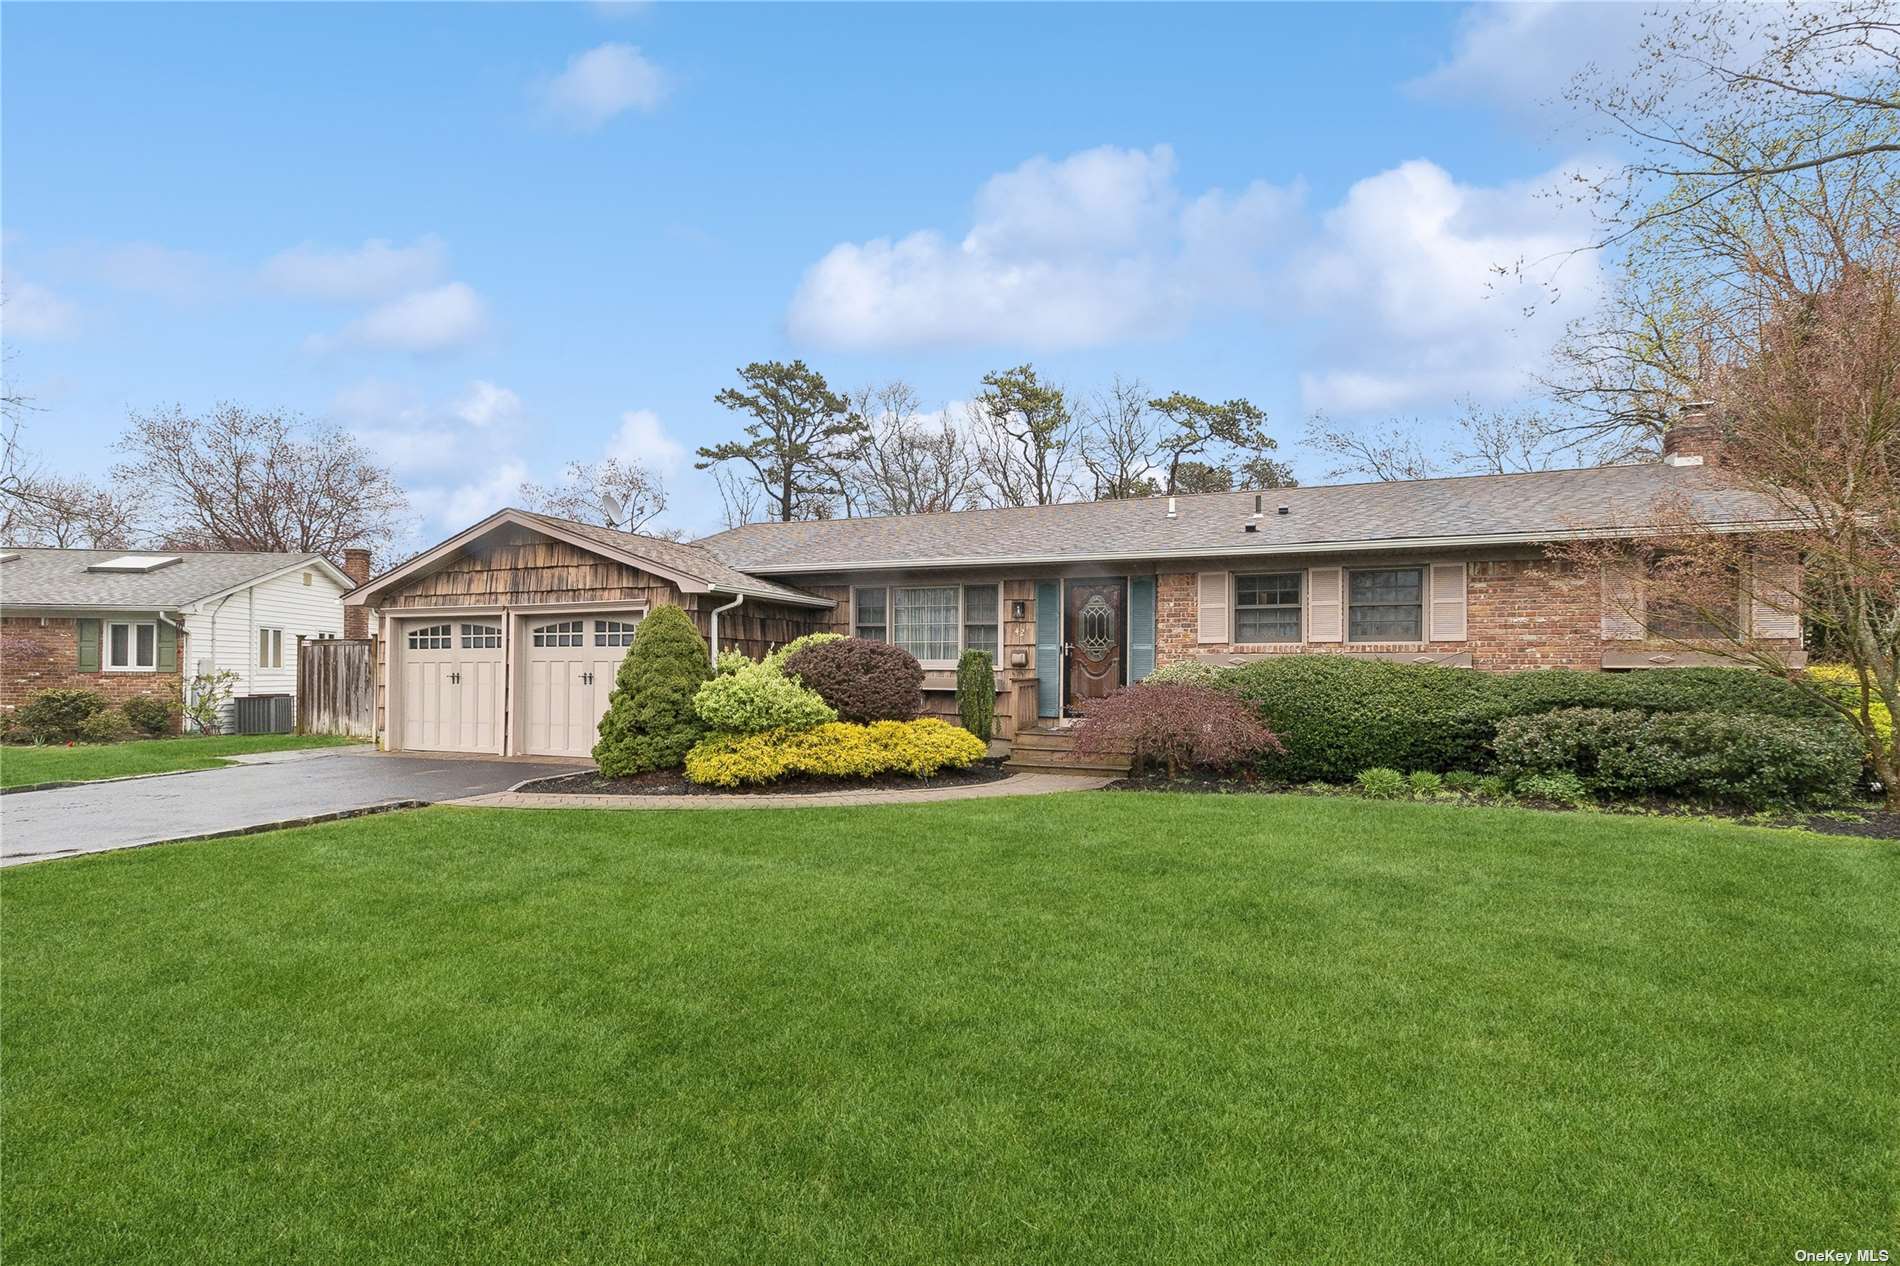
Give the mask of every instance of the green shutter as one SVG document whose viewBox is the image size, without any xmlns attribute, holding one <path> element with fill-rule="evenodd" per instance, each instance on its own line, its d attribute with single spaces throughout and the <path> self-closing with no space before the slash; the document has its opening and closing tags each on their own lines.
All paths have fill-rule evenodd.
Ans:
<svg viewBox="0 0 1900 1266">
<path fill-rule="evenodd" d="M 156 670 L 166 672 L 176 671 L 178 667 L 178 631 L 175 625 L 161 621 L 156 625 Z"/>
<path fill-rule="evenodd" d="M 77 666 L 80 672 L 101 672 L 101 621 L 97 619 L 81 619 L 76 621 L 78 649 Z"/>
<path fill-rule="evenodd" d="M 1156 600 L 1155 581 L 1153 577 L 1132 577 L 1129 581 L 1129 632 L 1128 683 L 1138 683 L 1154 671 L 1156 652 Z"/>
<path fill-rule="evenodd" d="M 1036 667 L 1038 682 L 1038 714 L 1042 717 L 1059 717 L 1061 709 L 1061 655 L 1060 651 L 1061 587 L 1057 581 L 1038 581 L 1036 589 Z"/>
</svg>

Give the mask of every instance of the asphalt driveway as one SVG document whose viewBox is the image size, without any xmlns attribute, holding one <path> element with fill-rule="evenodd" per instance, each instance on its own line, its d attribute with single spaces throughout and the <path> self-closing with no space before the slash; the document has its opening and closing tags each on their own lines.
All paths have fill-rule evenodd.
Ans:
<svg viewBox="0 0 1900 1266">
<path fill-rule="evenodd" d="M 578 770 L 588 766 L 381 754 L 366 746 L 281 754 L 281 758 L 224 768 L 0 796 L 0 866 L 241 830 L 283 821 L 345 813 L 403 801 L 432 802 L 503 791 L 524 780 Z"/>
</svg>

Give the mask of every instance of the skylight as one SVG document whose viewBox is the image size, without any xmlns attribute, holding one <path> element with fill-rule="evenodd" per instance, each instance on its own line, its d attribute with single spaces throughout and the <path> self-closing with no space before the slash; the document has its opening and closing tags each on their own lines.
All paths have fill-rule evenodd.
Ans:
<svg viewBox="0 0 1900 1266">
<path fill-rule="evenodd" d="M 90 572 L 148 573 L 181 561 L 180 555 L 153 555 L 147 556 L 127 555 L 94 563 L 86 568 Z"/>
</svg>

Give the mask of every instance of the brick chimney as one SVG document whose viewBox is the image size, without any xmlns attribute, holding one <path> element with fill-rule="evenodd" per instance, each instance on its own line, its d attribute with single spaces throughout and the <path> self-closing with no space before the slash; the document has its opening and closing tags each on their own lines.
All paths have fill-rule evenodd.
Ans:
<svg viewBox="0 0 1900 1266">
<path fill-rule="evenodd" d="M 1675 421 L 1667 426 L 1663 435 L 1663 459 L 1666 464 L 1679 466 L 1696 465 L 1720 465 L 1726 437 L 1712 401 L 1683 403 Z"/>
<path fill-rule="evenodd" d="M 371 552 L 362 548 L 349 548 L 344 550 L 341 569 L 358 587 L 370 578 Z M 343 637 L 350 639 L 363 639 L 368 637 L 368 609 L 361 605 L 349 605 L 344 608 L 344 620 Z"/>
</svg>

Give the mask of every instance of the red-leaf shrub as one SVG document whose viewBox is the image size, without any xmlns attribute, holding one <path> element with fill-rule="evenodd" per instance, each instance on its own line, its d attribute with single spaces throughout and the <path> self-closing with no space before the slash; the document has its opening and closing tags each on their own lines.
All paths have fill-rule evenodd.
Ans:
<svg viewBox="0 0 1900 1266">
<path fill-rule="evenodd" d="M 1094 756 L 1130 752 L 1137 767 L 1150 763 L 1164 764 L 1170 779 L 1189 767 L 1223 771 L 1248 764 L 1264 753 L 1284 754 L 1285 748 L 1249 706 L 1229 693 L 1204 686 L 1185 684 L 1136 685 L 1102 699 L 1081 704 L 1081 719 L 1075 729 L 1075 754 Z"/>
<path fill-rule="evenodd" d="M 915 657 L 895 645 L 862 639 L 850 638 L 822 642 L 802 648 L 784 660 L 783 671 L 817 693 L 836 712 L 841 721 L 864 724 L 880 721 L 907 721 L 917 719 L 923 708 L 920 688 L 924 672 Z"/>
</svg>

